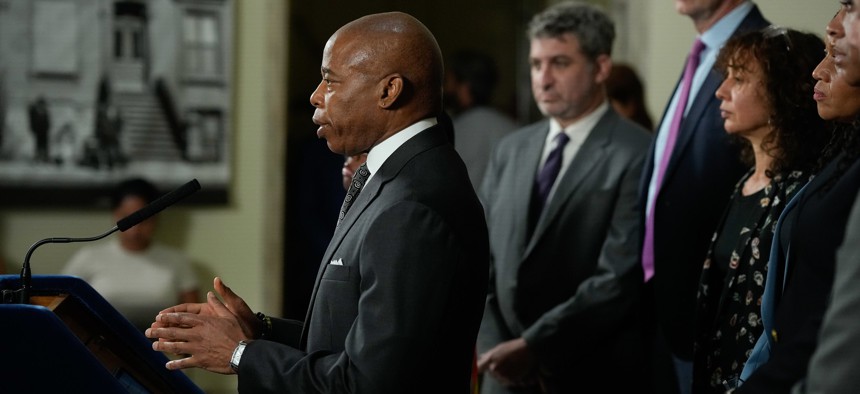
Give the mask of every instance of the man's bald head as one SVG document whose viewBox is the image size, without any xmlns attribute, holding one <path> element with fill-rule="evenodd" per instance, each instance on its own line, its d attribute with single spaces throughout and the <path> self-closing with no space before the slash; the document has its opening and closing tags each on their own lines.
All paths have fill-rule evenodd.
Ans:
<svg viewBox="0 0 860 394">
<path fill-rule="evenodd" d="M 326 139 L 331 150 L 346 155 L 355 155 L 367 151 L 385 139 L 424 118 L 439 116 L 442 112 L 442 91 L 443 71 L 441 51 L 434 37 L 424 25 L 413 17 L 403 13 L 395 12 L 366 16 L 349 23 L 338 30 L 328 41 L 324 50 L 321 67 L 322 80 L 310 99 L 315 108 L 314 121 L 319 127 L 317 136 Z"/>
<path fill-rule="evenodd" d="M 427 27 L 415 18 L 399 11 L 365 16 L 346 24 L 333 35 L 329 43 L 337 42 L 342 52 L 351 54 L 351 65 L 371 78 L 383 78 L 388 75 L 401 74 L 406 82 L 405 91 L 405 101 L 400 105 L 414 105 L 428 112 L 422 115 L 437 115 L 441 110 L 441 97 L 443 78 L 443 64 L 441 51 L 434 37 Z"/>
</svg>

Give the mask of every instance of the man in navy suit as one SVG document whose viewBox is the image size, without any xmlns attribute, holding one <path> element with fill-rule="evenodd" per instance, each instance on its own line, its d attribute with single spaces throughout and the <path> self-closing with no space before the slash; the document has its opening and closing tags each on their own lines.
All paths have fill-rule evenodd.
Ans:
<svg viewBox="0 0 860 394">
<path fill-rule="evenodd" d="M 335 153 L 352 156 L 368 151 L 366 163 L 357 170 L 318 274 L 306 318 L 302 322 L 255 316 L 245 302 L 215 278 L 215 290 L 225 299 L 223 304 L 210 291 L 207 304 L 185 304 L 163 311 L 146 335 L 161 339 L 153 345 L 156 350 L 192 356 L 169 361 L 168 369 L 198 367 L 220 373 L 237 373 L 239 392 L 320 393 L 465 393 L 469 390 L 475 342 L 486 292 L 488 264 L 488 244 L 486 222 L 464 164 L 451 145 L 442 112 L 442 54 L 431 32 L 415 18 L 399 12 L 365 16 L 340 28 L 325 45 L 321 67 L 322 80 L 311 96 L 317 133 Z"/>
<path fill-rule="evenodd" d="M 723 78 L 713 67 L 718 51 L 730 37 L 739 33 L 764 27 L 769 25 L 753 2 L 742 0 L 675 0 L 676 11 L 692 19 L 703 47 L 693 74 L 686 106 L 681 108 L 678 104 L 683 88 L 682 83 L 678 84 L 665 111 L 647 157 L 640 187 L 640 203 L 644 233 L 642 264 L 645 272 L 645 298 L 651 305 L 644 310 L 647 329 L 652 335 L 654 363 L 655 391 L 661 393 L 680 391 L 685 394 L 691 390 L 693 341 L 694 334 L 693 321 L 697 285 L 710 238 L 735 184 L 745 169 L 740 163 L 737 148 L 731 146 L 724 129 L 715 92 Z M 670 137 L 673 120 L 677 111 L 683 111 L 675 137 Z M 667 152 L 665 168 L 659 177 L 660 164 Z"/>
</svg>

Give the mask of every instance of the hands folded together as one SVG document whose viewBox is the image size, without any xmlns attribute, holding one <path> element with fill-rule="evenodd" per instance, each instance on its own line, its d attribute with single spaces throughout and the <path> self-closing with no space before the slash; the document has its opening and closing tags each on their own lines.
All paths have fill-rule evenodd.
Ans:
<svg viewBox="0 0 860 394">
<path fill-rule="evenodd" d="M 153 350 L 185 356 L 179 359 L 170 361 L 165 366 L 171 370 L 199 367 L 212 372 L 224 374 L 235 373 L 230 366 L 231 356 L 239 341 L 257 338 L 262 331 L 262 323 L 254 314 L 245 302 L 222 282 L 217 276 L 214 280 L 214 288 L 218 296 L 210 290 L 205 303 L 186 303 L 162 310 L 156 317 L 155 321 L 145 333 L 148 338 L 159 339 L 152 344 Z"/>
</svg>

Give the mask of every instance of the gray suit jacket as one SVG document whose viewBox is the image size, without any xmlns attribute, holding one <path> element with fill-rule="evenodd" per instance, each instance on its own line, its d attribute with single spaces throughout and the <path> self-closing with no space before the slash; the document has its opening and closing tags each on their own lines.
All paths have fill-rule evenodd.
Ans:
<svg viewBox="0 0 860 394">
<path fill-rule="evenodd" d="M 240 392 L 339 393 L 468 393 L 474 346 L 486 292 L 488 242 L 485 219 L 464 165 L 447 139 L 440 125 L 418 133 L 390 156 L 357 198 L 333 236 L 319 271 L 305 324 L 277 320 L 273 340 L 258 340 L 250 343 L 243 354 L 238 374 Z"/>
<path fill-rule="evenodd" d="M 633 322 L 635 300 L 641 276 L 639 271 L 637 185 L 650 138 L 646 131 L 609 110 L 596 125 L 561 178 L 554 195 L 537 218 L 529 219 L 535 180 L 549 124 L 547 120 L 525 127 L 502 140 L 492 156 L 481 190 L 490 231 L 491 279 L 478 345 L 479 351 L 484 352 L 502 341 L 523 337 L 537 357 L 542 371 L 551 380 L 564 380 L 573 388 L 605 376 L 613 376 L 607 387 L 635 379 L 616 379 L 637 367 L 638 333 Z M 501 393 L 492 379 L 485 379 L 484 392 Z M 535 221 L 533 235 L 529 235 L 529 220 Z"/>
</svg>

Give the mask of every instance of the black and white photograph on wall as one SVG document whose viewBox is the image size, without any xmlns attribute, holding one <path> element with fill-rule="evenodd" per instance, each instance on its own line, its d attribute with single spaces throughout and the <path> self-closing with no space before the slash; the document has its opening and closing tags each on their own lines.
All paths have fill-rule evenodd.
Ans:
<svg viewBox="0 0 860 394">
<path fill-rule="evenodd" d="M 148 178 L 166 192 L 196 177 L 204 188 L 191 200 L 203 203 L 225 203 L 231 175 L 231 99 L 233 3 L 229 0 L 0 0 L 0 204 L 94 204 L 118 181 L 134 176 Z"/>
</svg>

